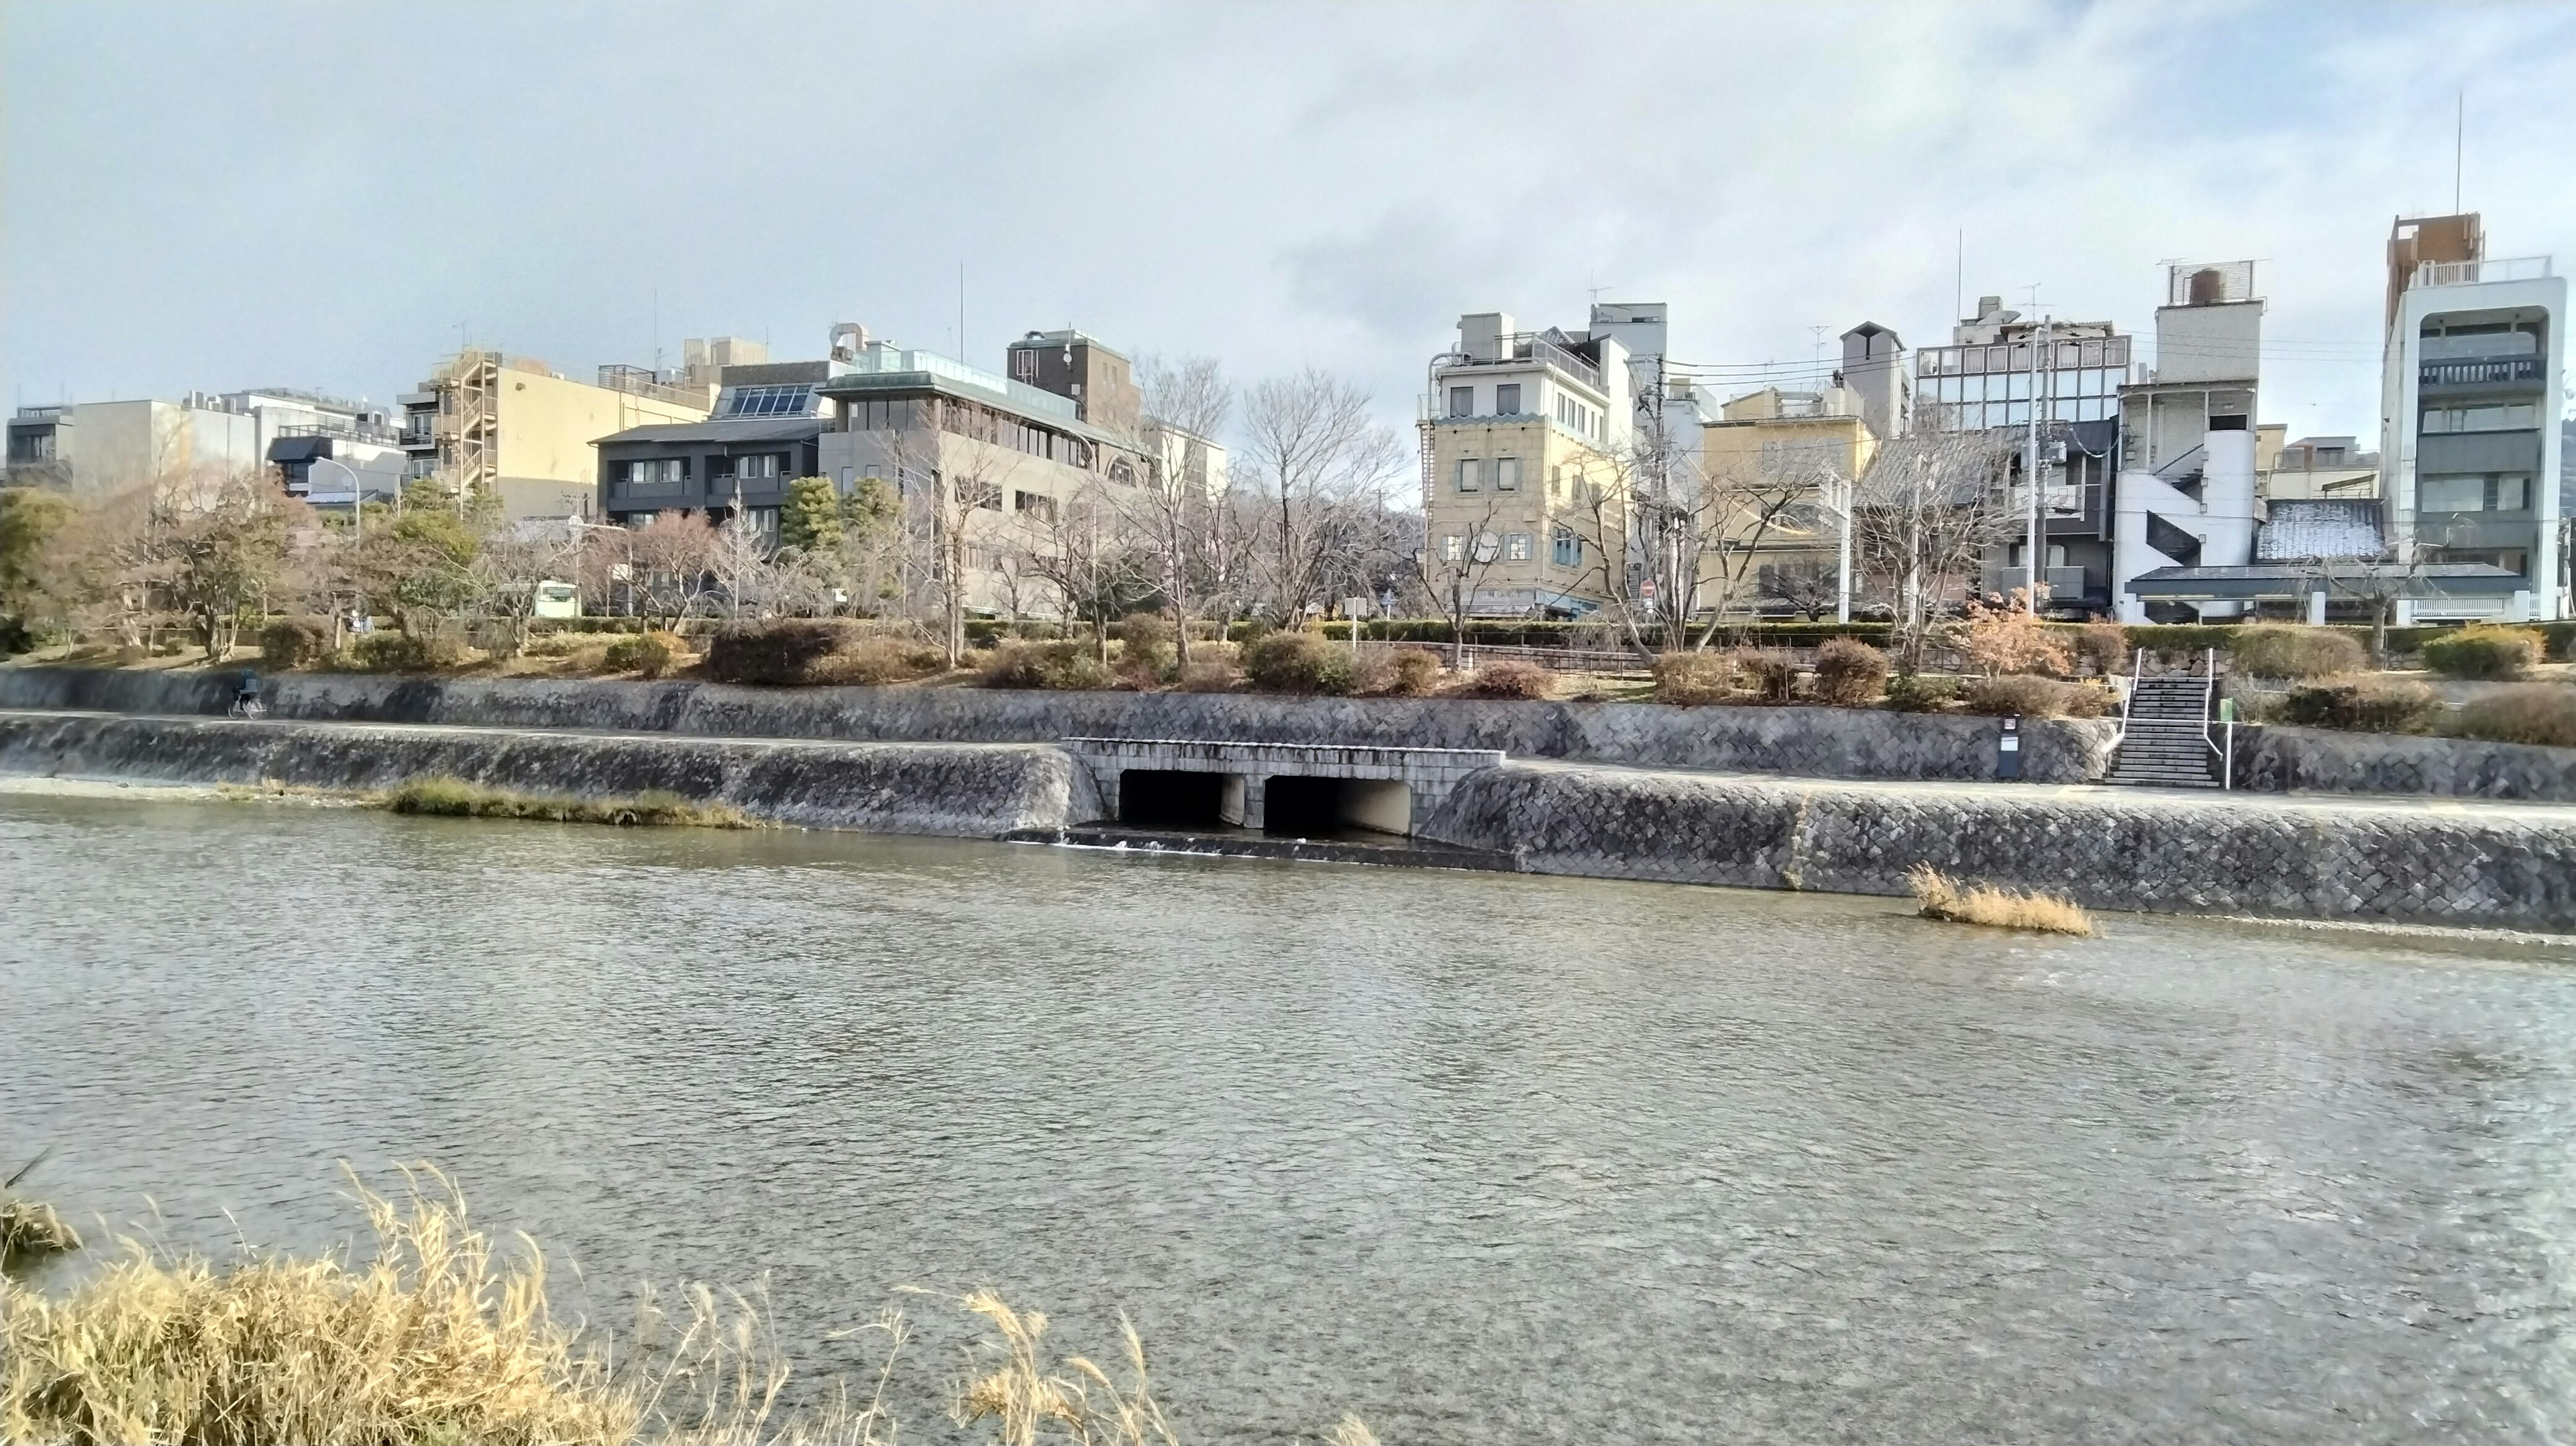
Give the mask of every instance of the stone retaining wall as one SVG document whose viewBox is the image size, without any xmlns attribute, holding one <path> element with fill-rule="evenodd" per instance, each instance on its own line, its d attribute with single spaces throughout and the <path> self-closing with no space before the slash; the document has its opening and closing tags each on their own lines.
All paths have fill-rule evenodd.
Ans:
<svg viewBox="0 0 2576 1446">
<path fill-rule="evenodd" d="M 1999 724 L 1995 719 L 1819 708 L 1463 700 L 1306 698 L 1239 694 L 1047 692 L 969 688 L 751 688 L 689 682 L 409 678 L 371 675 L 281 674 L 264 677 L 279 717 L 896 742 L 1048 742 L 1074 736 L 1497 750 L 1516 756 L 1643 766 L 1775 772 L 1820 777 L 1980 780 L 1995 777 Z M 222 713 L 233 674 L 64 668 L 0 668 L 0 707 L 176 714 Z M 2080 782 L 2103 775 L 2117 724 L 2104 720 L 2065 720 L 2025 725 L 2024 770 L 2031 782 Z"/>
<path fill-rule="evenodd" d="M 0 713 L 0 773 L 204 784 L 276 782 L 332 790 L 373 790 L 442 774 L 498 789 L 599 798 L 662 790 L 696 802 L 732 804 L 755 816 L 807 826 L 987 838 L 1033 828 L 1059 828 L 1099 816 L 1089 774 L 1051 746 L 897 745 L 602 736 L 563 733 L 31 713 Z"/>
<path fill-rule="evenodd" d="M 2241 803 L 2111 789 L 2026 794 L 1790 781 L 1516 764 L 1471 775 L 1416 832 L 1437 842 L 1511 852 L 1525 870 L 1576 875 L 1856 893 L 1905 894 L 1904 870 L 1921 861 L 1966 879 L 2062 892 L 2091 907 L 2126 910 L 2361 919 L 2563 932 L 2576 930 L 2576 825 L 2505 813 L 2439 812 L 2421 808 Z"/>
<path fill-rule="evenodd" d="M 2234 762 L 2238 786 L 2264 791 L 2418 795 L 2540 802 L 2576 802 L 2576 749 L 2448 738 L 2345 732 L 2274 725 L 2238 728 Z"/>
</svg>

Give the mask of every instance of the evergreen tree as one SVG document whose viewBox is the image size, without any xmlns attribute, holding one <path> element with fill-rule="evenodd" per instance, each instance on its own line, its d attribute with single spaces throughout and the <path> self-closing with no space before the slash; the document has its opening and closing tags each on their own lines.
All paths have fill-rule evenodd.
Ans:
<svg viewBox="0 0 2576 1446">
<path fill-rule="evenodd" d="M 781 547 L 810 552 L 837 551 L 843 537 L 842 501 L 830 479 L 816 476 L 797 479 L 790 484 L 779 515 L 779 539 Z"/>
</svg>

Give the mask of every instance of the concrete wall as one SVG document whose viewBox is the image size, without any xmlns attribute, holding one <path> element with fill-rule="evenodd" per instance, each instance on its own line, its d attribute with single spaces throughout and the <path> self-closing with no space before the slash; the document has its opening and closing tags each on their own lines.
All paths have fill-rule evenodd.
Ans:
<svg viewBox="0 0 2576 1446">
<path fill-rule="evenodd" d="M 305 724 L 206 718 L 107 718 L 72 714 L 0 713 L 0 773 L 183 783 L 282 783 L 331 790 L 379 790 L 424 777 L 447 776 L 514 791 L 609 798 L 660 789 L 694 801 L 732 804 L 755 816 L 808 826 L 967 837 L 995 837 L 1030 828 L 1058 828 L 1099 816 L 1088 774 L 1059 749 L 1026 746 L 870 745 Z"/>
<path fill-rule="evenodd" d="M 1974 780 L 1993 778 L 2000 730 L 1997 719 L 1812 708 L 1446 700 L 1305 698 L 1233 694 L 1056 693 L 958 688 L 749 688 L 695 683 L 414 678 L 286 673 L 269 679 L 272 709 L 281 717 L 878 741 L 1039 742 L 1095 737 L 1499 750 L 1514 756 L 1646 766 L 1777 772 L 1819 777 Z M 0 706 L 169 714 L 221 713 L 235 675 L 103 669 L 0 668 Z M 2115 721 L 2063 720 L 2025 726 L 2025 776 L 2033 783 L 2070 783 L 2098 779 L 2107 770 Z"/>
<path fill-rule="evenodd" d="M 1515 764 L 1471 776 L 1416 834 L 1458 846 L 1509 851 L 1524 870 L 1561 874 L 1853 893 L 1904 894 L 1906 868 L 1923 861 L 1959 877 L 2066 893 L 2087 906 L 2127 910 L 2369 920 L 2559 931 L 2576 930 L 2576 827 L 2521 816 L 2207 800 L 2119 791 L 2003 796 L 1991 792 L 1759 779 Z"/>
</svg>

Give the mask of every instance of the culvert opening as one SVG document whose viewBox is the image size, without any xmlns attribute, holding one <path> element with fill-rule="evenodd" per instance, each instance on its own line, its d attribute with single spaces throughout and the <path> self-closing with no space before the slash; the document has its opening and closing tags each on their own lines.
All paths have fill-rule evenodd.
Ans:
<svg viewBox="0 0 2576 1446">
<path fill-rule="evenodd" d="M 1263 816 L 1265 833 L 1298 836 L 1329 836 L 1355 829 L 1397 835 L 1410 833 L 1411 796 L 1407 784 L 1394 780 L 1324 778 L 1293 775 L 1273 775 L 1264 784 Z"/>
<path fill-rule="evenodd" d="M 1119 781 L 1119 821 L 1143 826 L 1211 829 L 1221 827 L 1228 775 L 1209 772 L 1145 770 L 1122 770 Z"/>
</svg>

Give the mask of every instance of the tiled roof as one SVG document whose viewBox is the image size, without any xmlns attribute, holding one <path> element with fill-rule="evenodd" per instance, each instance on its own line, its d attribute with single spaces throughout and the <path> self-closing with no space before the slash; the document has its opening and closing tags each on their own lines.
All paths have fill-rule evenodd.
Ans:
<svg viewBox="0 0 2576 1446">
<path fill-rule="evenodd" d="M 2380 503 L 2375 499 L 2281 499 L 2270 502 L 2268 520 L 2256 537 L 2255 560 L 2262 562 L 2323 558 L 2381 558 L 2388 550 L 2382 534 Z"/>
</svg>

